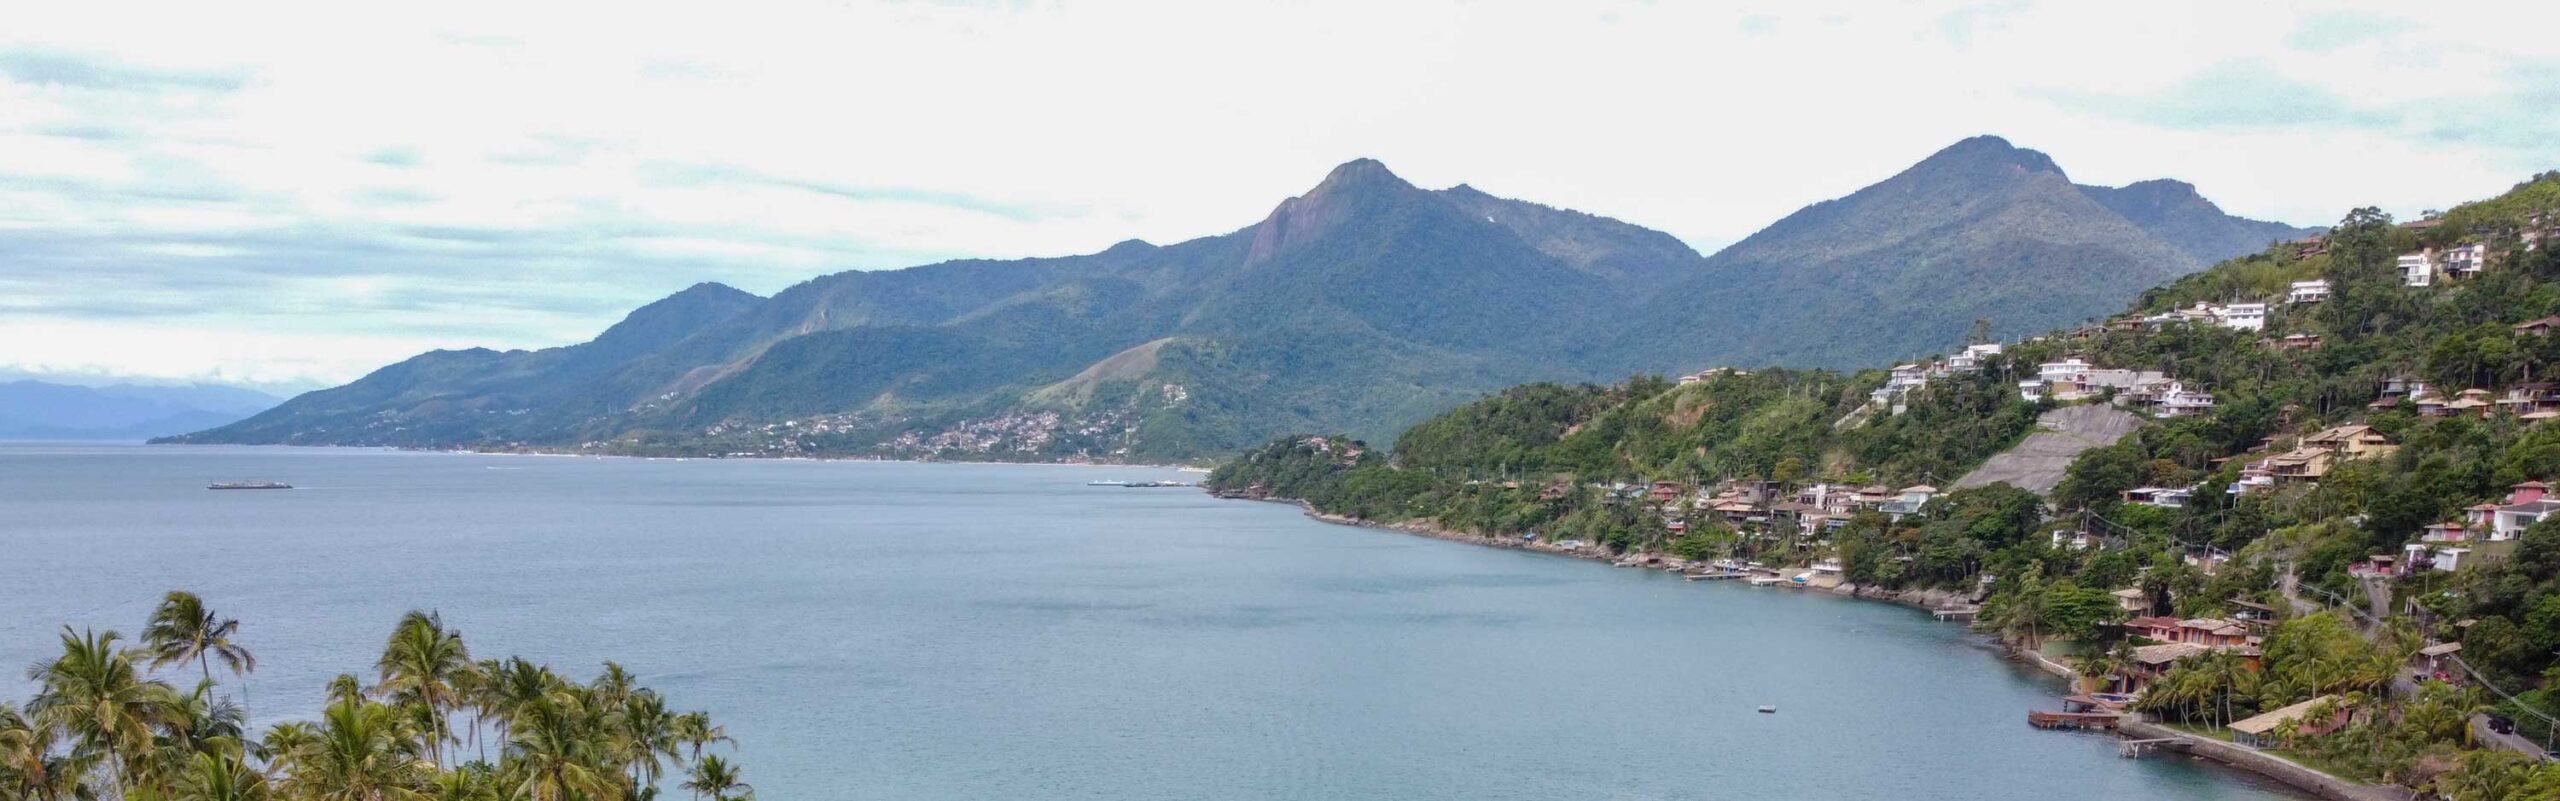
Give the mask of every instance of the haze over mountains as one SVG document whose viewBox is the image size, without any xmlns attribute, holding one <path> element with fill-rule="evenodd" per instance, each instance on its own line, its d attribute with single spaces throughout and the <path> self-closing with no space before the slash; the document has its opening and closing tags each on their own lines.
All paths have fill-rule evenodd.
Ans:
<svg viewBox="0 0 2560 801">
<path fill-rule="evenodd" d="M 233 422 L 278 405 L 282 399 L 254 391 L 222 386 L 151 386 L 122 384 L 100 387 L 79 386 L 31 380 L 0 381 L 0 439 L 116 439 L 135 440 L 185 433 Z"/>
<path fill-rule="evenodd" d="M 1133 240 L 1087 256 L 964 262 L 819 277 L 766 298 L 707 283 L 641 308 L 590 343 L 535 351 L 437 351 L 390 366 L 347 386 L 307 394 L 254 418 L 175 441 L 571 448 L 623 453 L 827 453 L 1022 459 L 1183 459 L 1224 453 L 1287 431 L 1342 430 L 1378 438 L 1488 390 L 1534 380 L 1596 380 L 1719 364 L 1859 367 L 1955 345 L 1977 317 L 2010 335 L 2113 311 L 2149 286 L 2308 230 L 2227 216 L 2184 183 L 2154 180 L 2120 188 L 2076 186 L 2044 155 L 1984 136 L 1962 142 L 1875 186 L 1801 211 L 1709 258 L 1657 230 L 1457 187 L 1424 191 L 1368 159 L 1346 163 L 1254 225 L 1164 247 Z"/>
</svg>

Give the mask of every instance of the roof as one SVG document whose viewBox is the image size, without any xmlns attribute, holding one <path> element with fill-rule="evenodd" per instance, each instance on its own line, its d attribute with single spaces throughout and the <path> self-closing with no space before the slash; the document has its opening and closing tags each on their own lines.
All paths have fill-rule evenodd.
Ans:
<svg viewBox="0 0 2560 801">
<path fill-rule="evenodd" d="M 2123 625 L 2133 628 L 2166 628 L 2178 626 L 2180 622 L 2177 618 L 2164 616 L 2142 616 L 2127 620 Z"/>
<path fill-rule="evenodd" d="M 2462 647 L 2460 642 L 2431 645 L 2421 649 L 2418 653 L 2424 656 L 2442 656 L 2460 651 Z"/>
<path fill-rule="evenodd" d="M 1900 490 L 1904 493 L 1935 493 L 1939 490 L 1932 486 L 1926 485 L 1916 485 Z"/>
<path fill-rule="evenodd" d="M 2138 588 L 2128 588 L 2119 590 L 2113 592 L 2112 595 L 2119 598 L 2132 599 L 2137 599 L 2146 598 L 2148 595 Z"/>
<path fill-rule="evenodd" d="M 2285 722 L 2301 718 L 2322 702 L 2330 700 L 2335 696 L 2321 696 L 2261 714 L 2230 724 L 2232 730 L 2254 735 L 2267 733 Z"/>
<path fill-rule="evenodd" d="M 2170 643 L 2135 647 L 2133 651 L 2134 662 L 2149 665 L 2163 665 L 2192 656 L 2210 651 L 2208 647 L 2192 643 Z"/>
<path fill-rule="evenodd" d="M 2547 327 L 2560 326 L 2560 316 L 2555 316 L 2536 319 L 2517 324 L 2513 327 L 2518 330 L 2539 327 Z"/>
</svg>

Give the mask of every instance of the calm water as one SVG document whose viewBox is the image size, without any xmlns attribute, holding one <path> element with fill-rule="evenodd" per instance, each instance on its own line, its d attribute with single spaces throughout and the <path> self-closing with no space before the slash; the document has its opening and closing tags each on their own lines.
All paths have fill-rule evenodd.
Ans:
<svg viewBox="0 0 2560 801">
<path fill-rule="evenodd" d="M 0 444 L 0 666 L 0 696 L 24 697 L 14 669 L 46 655 L 59 622 L 136 631 L 158 593 L 183 585 L 238 618 L 262 663 L 248 690 L 260 719 L 309 713 L 330 675 L 368 670 L 391 623 L 409 607 L 439 608 L 481 657 L 518 653 L 581 676 L 615 658 L 682 707 L 708 709 L 739 738 L 746 775 L 767 799 L 2046 799 L 2272 799 L 2281 792 L 2181 758 L 2121 759 L 2104 737 L 2034 732 L 2022 712 L 2048 702 L 2057 684 L 2000 663 L 1976 640 L 1911 610 L 1785 591 L 1701 583 L 1596 564 L 1318 524 L 1281 505 L 1215 501 L 1193 491 L 1087 488 L 1087 480 L 1182 478 L 1159 470 L 748 461 L 650 461 L 311 450 Z M 277 479 L 304 487 L 288 492 L 209 492 L 202 485 L 222 479 Z"/>
</svg>

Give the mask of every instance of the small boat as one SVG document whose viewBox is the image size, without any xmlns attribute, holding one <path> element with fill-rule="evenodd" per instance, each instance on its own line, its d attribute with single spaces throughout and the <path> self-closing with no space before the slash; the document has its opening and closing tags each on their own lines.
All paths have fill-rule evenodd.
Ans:
<svg viewBox="0 0 2560 801">
<path fill-rule="evenodd" d="M 1775 714 L 1778 710 L 1775 705 L 1763 705 L 1758 708 L 1758 712 L 1765 714 Z"/>
<path fill-rule="evenodd" d="M 292 489 L 291 485 L 279 482 L 269 481 L 227 481 L 210 484 L 207 488 L 213 490 L 269 490 Z"/>
</svg>

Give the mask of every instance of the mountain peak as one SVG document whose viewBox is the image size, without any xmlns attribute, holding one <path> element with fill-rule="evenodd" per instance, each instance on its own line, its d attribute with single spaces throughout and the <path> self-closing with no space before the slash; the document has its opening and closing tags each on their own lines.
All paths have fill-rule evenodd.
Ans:
<svg viewBox="0 0 2560 801">
<path fill-rule="evenodd" d="M 2018 147 L 2001 137 L 1987 134 L 1963 139 L 1931 155 L 1912 169 L 1917 170 L 1931 167 L 1972 170 L 1995 169 L 2014 169 L 2032 173 L 2041 172 L 2061 174 L 2062 170 L 2046 154 L 2030 149 Z"/>
<path fill-rule="evenodd" d="M 1302 197 L 1309 200 L 1351 191 L 1413 187 L 1389 170 L 1383 163 L 1375 159 L 1363 157 L 1351 160 L 1335 167 L 1312 189 Z"/>
</svg>

